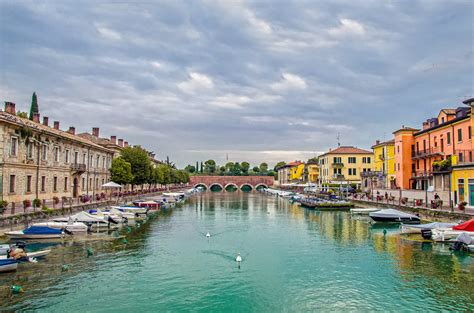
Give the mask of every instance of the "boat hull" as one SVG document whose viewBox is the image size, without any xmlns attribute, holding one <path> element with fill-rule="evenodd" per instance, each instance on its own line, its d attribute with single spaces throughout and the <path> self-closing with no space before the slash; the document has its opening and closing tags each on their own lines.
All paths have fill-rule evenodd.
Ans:
<svg viewBox="0 0 474 313">
<path fill-rule="evenodd" d="M 9 272 L 16 271 L 18 266 L 18 262 L 15 260 L 0 260 L 0 272 Z"/>
<path fill-rule="evenodd" d="M 6 232 L 5 235 L 11 239 L 55 239 L 62 238 L 64 234 L 24 234 L 23 232 L 19 231 L 13 231 L 9 232 Z"/>
<path fill-rule="evenodd" d="M 374 216 L 370 216 L 375 222 L 392 223 L 397 223 L 414 224 L 418 224 L 420 223 L 420 219 L 419 218 L 409 217 L 392 217 Z"/>
<path fill-rule="evenodd" d="M 43 257 L 47 255 L 52 251 L 50 250 L 41 250 L 39 251 L 31 252 L 27 252 L 26 255 L 28 257 L 34 258 L 38 258 Z M 3 256 L 0 256 L 0 260 L 4 260 L 8 259 L 6 255 L 5 256 L 1 255 Z"/>
</svg>

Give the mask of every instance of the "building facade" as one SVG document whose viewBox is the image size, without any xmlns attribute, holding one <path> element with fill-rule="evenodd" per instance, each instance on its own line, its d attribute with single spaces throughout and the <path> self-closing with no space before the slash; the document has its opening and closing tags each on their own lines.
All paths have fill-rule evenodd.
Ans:
<svg viewBox="0 0 474 313">
<path fill-rule="evenodd" d="M 367 171 L 361 173 L 362 182 L 363 186 L 370 186 L 371 188 L 386 189 L 391 189 L 395 188 L 395 155 L 394 140 L 383 142 L 377 141 L 372 147 L 374 159 L 373 171 Z"/>
<path fill-rule="evenodd" d="M 4 112 L 0 112 L 0 123 L 1 191 L 1 198 L 10 203 L 18 203 L 24 200 L 60 198 L 64 197 L 71 198 L 85 194 L 93 196 L 102 192 L 101 186 L 109 180 L 109 168 L 115 151 L 76 135 L 74 126 L 67 131 L 60 130 L 58 121 L 55 121 L 53 127 L 49 127 L 49 117 L 44 117 L 41 124 L 39 113 L 35 113 L 32 120 L 16 116 L 15 103 L 6 102 Z"/>
<path fill-rule="evenodd" d="M 318 161 L 309 160 L 305 165 L 305 182 L 313 184 L 317 184 L 319 181 L 319 165 Z"/>
<path fill-rule="evenodd" d="M 320 182 L 324 184 L 354 184 L 361 185 L 361 173 L 367 172 L 373 170 L 373 152 L 355 147 L 349 146 L 342 146 L 329 151 L 319 157 Z"/>
</svg>

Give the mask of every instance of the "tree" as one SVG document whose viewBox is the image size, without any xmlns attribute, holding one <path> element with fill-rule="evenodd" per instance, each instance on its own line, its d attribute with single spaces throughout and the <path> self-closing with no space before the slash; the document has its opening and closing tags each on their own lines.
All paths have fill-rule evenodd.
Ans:
<svg viewBox="0 0 474 313">
<path fill-rule="evenodd" d="M 201 160 L 200 167 L 200 172 L 202 175 L 203 171 L 203 163 Z"/>
<path fill-rule="evenodd" d="M 259 173 L 260 171 L 259 167 L 255 166 L 254 166 L 252 170 L 254 173 Z"/>
<path fill-rule="evenodd" d="M 38 106 L 36 93 L 34 92 L 32 96 L 32 100 L 30 108 L 29 119 L 32 120 L 33 120 L 33 114 L 35 113 L 39 113 L 39 106 Z"/>
<path fill-rule="evenodd" d="M 226 174 L 229 175 L 231 175 L 233 170 L 234 164 L 233 162 L 227 162 L 225 166 L 226 170 Z"/>
<path fill-rule="evenodd" d="M 319 158 L 318 157 L 315 157 L 308 159 L 308 163 L 313 162 L 314 163 L 318 163 Z"/>
<path fill-rule="evenodd" d="M 135 185 L 141 185 L 145 183 L 149 182 L 149 178 L 151 174 L 151 169 L 149 157 L 147 151 L 142 148 L 138 146 L 128 147 L 123 149 L 121 153 L 121 157 L 126 161 L 130 163 L 133 177 L 132 183 L 132 187 Z"/>
<path fill-rule="evenodd" d="M 122 157 L 118 157 L 118 158 L 112 160 L 111 166 L 110 168 L 111 180 L 119 184 L 124 185 L 132 183 L 134 177 L 133 177 L 131 164 L 123 159 Z"/>
<path fill-rule="evenodd" d="M 287 162 L 281 161 L 277 163 L 274 168 L 274 171 L 277 171 L 278 169 L 279 168 L 287 164 L 285 163 Z"/>
<path fill-rule="evenodd" d="M 171 167 L 167 164 L 161 164 L 157 166 L 157 173 L 158 183 L 162 185 L 167 185 L 171 183 L 172 182 L 172 178 L 171 171 L 172 171 Z"/>
<path fill-rule="evenodd" d="M 232 170 L 232 175 L 236 176 L 240 176 L 241 174 L 241 167 L 239 163 L 240 162 L 235 162 L 237 163 L 234 163 Z"/>
<path fill-rule="evenodd" d="M 185 171 L 189 173 L 193 173 L 197 170 L 196 169 L 195 167 L 191 165 L 187 165 L 185 168 Z"/>
<path fill-rule="evenodd" d="M 213 160 L 206 160 L 204 164 L 204 171 L 207 173 L 212 174 L 216 172 L 216 162 Z"/>
<path fill-rule="evenodd" d="M 264 162 L 262 163 L 261 163 L 259 167 L 260 171 L 260 172 L 265 173 L 268 171 L 268 164 Z"/>
<path fill-rule="evenodd" d="M 250 164 L 247 162 L 245 161 L 241 163 L 241 167 L 242 175 L 246 176 L 248 175 L 249 167 L 250 169 Z"/>
<path fill-rule="evenodd" d="M 28 119 L 28 113 L 26 112 L 18 111 L 16 114 L 17 116 L 21 118 L 25 118 Z"/>
<path fill-rule="evenodd" d="M 226 168 L 225 166 L 221 166 L 219 169 L 219 174 L 220 176 L 224 176 L 226 172 Z"/>
</svg>

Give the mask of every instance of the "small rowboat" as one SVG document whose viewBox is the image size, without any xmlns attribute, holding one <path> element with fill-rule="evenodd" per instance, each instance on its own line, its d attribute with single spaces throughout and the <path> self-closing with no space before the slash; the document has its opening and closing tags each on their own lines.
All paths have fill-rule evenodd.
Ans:
<svg viewBox="0 0 474 313">
<path fill-rule="evenodd" d="M 0 259 L 0 272 L 8 272 L 15 271 L 17 270 L 18 262 L 17 260 L 9 259 Z"/>
<path fill-rule="evenodd" d="M 27 252 L 26 255 L 29 258 L 39 258 L 43 257 L 47 255 L 52 251 L 50 250 L 42 250 L 38 251 L 32 252 Z M 0 255 L 0 260 L 5 260 L 9 259 L 6 255 L 2 255 L 1 257 Z"/>
</svg>

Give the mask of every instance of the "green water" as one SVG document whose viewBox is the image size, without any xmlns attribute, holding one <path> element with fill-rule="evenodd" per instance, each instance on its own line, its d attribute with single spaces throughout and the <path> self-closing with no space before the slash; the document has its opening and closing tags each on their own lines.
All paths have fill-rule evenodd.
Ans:
<svg viewBox="0 0 474 313">
<path fill-rule="evenodd" d="M 445 310 L 466 311 L 474 309 L 474 257 L 450 253 L 446 246 L 412 241 L 398 235 L 397 230 L 371 226 L 364 219 L 351 219 L 346 212 L 316 212 L 303 209 L 284 200 L 255 193 L 216 193 L 208 192 L 190 199 L 182 206 L 171 211 L 161 213 L 154 219 L 137 229 L 121 232 L 127 235 L 128 245 L 119 240 L 109 241 L 91 239 L 110 238 L 105 234 L 95 235 L 83 240 L 70 241 L 54 247 L 47 259 L 37 264 L 23 264 L 16 273 L 0 274 L 0 284 L 4 290 L 0 292 L 0 307 L 9 310 L 31 310 L 57 312 L 151 312 L 176 311 L 255 312 L 348 311 L 410 311 Z M 21 285 L 26 289 L 24 294 L 11 296 L 5 289 L 13 283 Z M 239 270 L 234 258 L 239 251 L 244 259 Z M 95 255 L 87 258 L 86 248 L 93 248 Z M 207 231 L 216 235 L 207 240 L 204 235 Z M 69 271 L 60 271 L 63 264 L 69 264 Z"/>
</svg>

